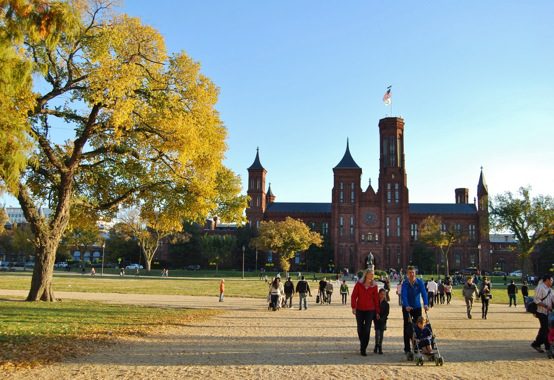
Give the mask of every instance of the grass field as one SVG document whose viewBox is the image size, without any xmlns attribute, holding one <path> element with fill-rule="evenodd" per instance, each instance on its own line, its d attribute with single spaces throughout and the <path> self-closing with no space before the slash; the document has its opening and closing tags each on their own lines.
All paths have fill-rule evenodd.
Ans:
<svg viewBox="0 0 554 380">
<path fill-rule="evenodd" d="M 140 294 L 196 295 L 203 296 L 213 296 L 219 294 L 219 279 L 197 279 L 191 278 L 183 279 L 140 277 L 131 276 L 119 277 L 105 277 L 85 275 L 60 275 L 54 277 L 53 283 L 54 291 L 96 292 L 105 293 Z M 225 295 L 241 297 L 265 297 L 267 293 L 267 286 L 264 281 L 256 279 L 225 278 Z M 31 273 L 1 273 L 0 278 L 0 289 L 8 289 L 29 290 L 31 279 Z"/>
<path fill-rule="evenodd" d="M 94 302 L 72 301 L 49 303 L 29 303 L 18 300 L 1 300 L 0 305 L 1 309 L 0 318 L 0 369 L 29 366 L 61 360 L 65 357 L 82 355 L 98 347 L 98 344 L 107 344 L 116 337 L 146 334 L 169 324 L 174 325 L 186 324 L 194 320 L 208 317 L 218 313 L 217 311 L 201 310 L 188 310 L 172 308 L 164 308 L 162 313 L 159 307 L 143 307 L 128 305 L 113 305 Z"/>
</svg>

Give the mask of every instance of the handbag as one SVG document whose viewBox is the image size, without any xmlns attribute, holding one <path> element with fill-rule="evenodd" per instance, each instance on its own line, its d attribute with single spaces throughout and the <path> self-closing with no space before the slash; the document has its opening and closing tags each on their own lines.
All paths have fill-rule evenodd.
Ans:
<svg viewBox="0 0 554 380">
<path fill-rule="evenodd" d="M 537 308 L 538 304 L 534 302 L 534 298 L 532 297 L 525 297 L 524 300 L 526 308 L 526 311 L 531 313 L 535 315 L 535 317 L 538 311 Z M 550 288 L 549 290 L 545 297 L 542 298 L 540 302 L 542 302 L 550 295 L 551 291 Z"/>
</svg>

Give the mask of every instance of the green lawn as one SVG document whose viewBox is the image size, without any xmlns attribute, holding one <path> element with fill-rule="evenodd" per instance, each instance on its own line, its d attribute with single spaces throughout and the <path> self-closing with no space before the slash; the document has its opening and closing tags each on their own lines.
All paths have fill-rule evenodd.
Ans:
<svg viewBox="0 0 554 380">
<path fill-rule="evenodd" d="M 166 325 L 177 325 L 189 323 L 193 320 L 204 318 L 217 314 L 217 311 L 164 308 L 162 313 L 159 307 L 144 307 L 129 305 L 113 305 L 94 302 L 72 301 L 49 303 L 30 303 L 19 300 L 0 300 L 0 370 L 16 367 L 32 366 L 36 364 L 58 361 L 69 356 L 77 356 L 98 348 L 98 344 L 108 343 L 118 336 L 139 335 L 154 331 Z"/>
<path fill-rule="evenodd" d="M 219 295 L 219 278 L 211 279 L 183 279 L 140 277 L 131 276 L 119 277 L 105 277 L 85 275 L 65 276 L 54 276 L 53 286 L 55 291 L 96 292 L 111 293 L 138 294 L 196 295 L 211 296 Z M 266 297 L 268 288 L 265 282 L 257 279 L 225 278 L 226 288 L 224 295 L 234 297 Z M 0 289 L 15 289 L 26 290 L 30 289 L 31 273 L 1 273 L 0 278 Z"/>
</svg>

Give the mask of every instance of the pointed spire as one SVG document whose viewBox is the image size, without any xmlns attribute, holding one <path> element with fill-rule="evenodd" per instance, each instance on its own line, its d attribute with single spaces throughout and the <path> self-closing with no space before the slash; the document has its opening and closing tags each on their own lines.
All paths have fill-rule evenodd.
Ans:
<svg viewBox="0 0 554 380">
<path fill-rule="evenodd" d="M 484 176 L 483 172 L 483 168 L 481 165 L 481 170 L 478 184 L 477 193 L 478 196 L 487 195 L 488 195 L 488 189 Z"/>
<path fill-rule="evenodd" d="M 349 140 L 347 137 L 347 144 L 345 153 L 342 159 L 337 165 L 334 169 L 360 169 L 360 168 L 356 163 L 352 157 L 349 148 Z"/>
<path fill-rule="evenodd" d="M 268 204 L 269 203 L 273 203 L 275 201 L 276 197 L 273 193 L 271 189 L 271 183 L 269 183 L 268 190 L 266 196 Z"/>
<path fill-rule="evenodd" d="M 257 151 L 255 159 L 253 163 L 248 169 L 248 170 L 255 169 L 264 169 L 262 165 L 261 164 L 259 157 L 259 147 L 257 147 Z"/>
</svg>

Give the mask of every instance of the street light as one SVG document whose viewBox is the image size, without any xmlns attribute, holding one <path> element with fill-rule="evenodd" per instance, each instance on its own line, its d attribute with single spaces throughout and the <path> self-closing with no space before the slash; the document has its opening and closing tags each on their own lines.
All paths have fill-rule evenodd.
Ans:
<svg viewBox="0 0 554 380">
<path fill-rule="evenodd" d="M 243 244 L 242 249 L 242 279 L 244 279 L 244 270 L 245 254 L 245 247 Z"/>
<path fill-rule="evenodd" d="M 104 272 L 104 258 L 105 244 L 105 240 L 102 245 L 102 261 L 101 272 L 101 276 L 103 276 Z"/>
<path fill-rule="evenodd" d="M 481 271 L 481 244 L 478 244 L 477 249 L 478 247 L 478 270 Z"/>
<path fill-rule="evenodd" d="M 258 269 L 258 252 L 256 248 L 255 253 L 255 272 L 258 271 L 259 267 Z"/>
</svg>

